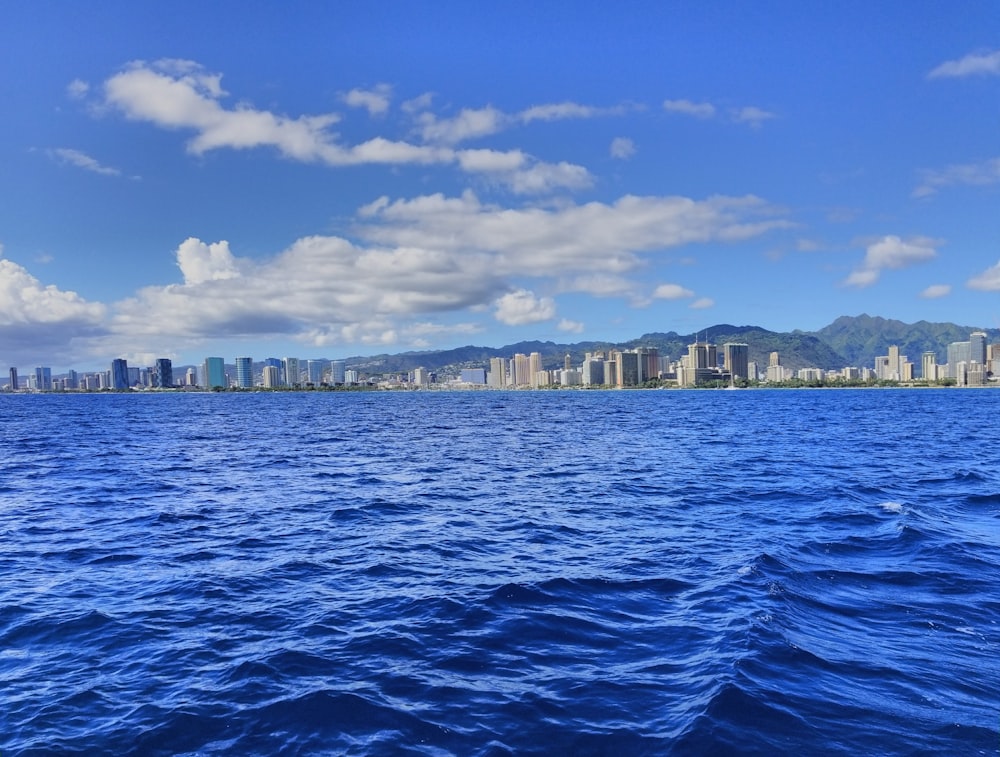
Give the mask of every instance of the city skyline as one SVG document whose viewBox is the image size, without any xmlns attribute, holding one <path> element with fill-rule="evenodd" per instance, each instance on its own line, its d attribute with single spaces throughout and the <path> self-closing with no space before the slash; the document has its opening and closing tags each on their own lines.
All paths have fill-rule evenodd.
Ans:
<svg viewBox="0 0 1000 757">
<path fill-rule="evenodd" d="M 361 7 L 292 3 L 279 9 L 228 2 L 158 8 L 23 5 L 9 8 L 0 41 L 9 76 L 0 86 L 9 115 L 0 126 L 0 362 L 10 366 L 60 365 L 105 370 L 112 355 L 142 366 L 161 358 L 200 366 L 205 355 L 372 354 L 533 340 L 614 342 L 654 330 L 695 331 L 703 322 L 756 322 L 771 330 L 816 329 L 845 313 L 875 312 L 897 319 L 1000 326 L 1000 158 L 996 101 L 1000 88 L 1000 18 L 991 2 L 921 8 L 901 2 L 809 7 L 787 2 L 671 8 L 647 2 L 612 8 L 581 4 L 571 13 L 517 2 L 489 8 L 450 3 Z"/>
</svg>

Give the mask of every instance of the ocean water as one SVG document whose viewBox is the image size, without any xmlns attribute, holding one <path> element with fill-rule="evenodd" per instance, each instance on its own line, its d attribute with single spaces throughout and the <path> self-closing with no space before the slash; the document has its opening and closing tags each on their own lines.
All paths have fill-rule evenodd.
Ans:
<svg viewBox="0 0 1000 757">
<path fill-rule="evenodd" d="M 66 395 L 0 395 L 0 755 L 339 754 L 371 755 L 996 754 L 1000 748 L 1000 445 L 996 441 L 998 390 L 854 390 Z"/>
</svg>

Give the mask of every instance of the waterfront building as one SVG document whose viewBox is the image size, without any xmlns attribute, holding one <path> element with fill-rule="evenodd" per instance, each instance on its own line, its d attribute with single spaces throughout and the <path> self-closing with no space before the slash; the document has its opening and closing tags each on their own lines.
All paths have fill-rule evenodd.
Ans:
<svg viewBox="0 0 1000 757">
<path fill-rule="evenodd" d="M 172 361 L 167 358 L 160 358 L 155 360 L 153 368 L 152 379 L 154 387 L 163 388 L 172 388 L 174 384 L 172 368 Z"/>
<path fill-rule="evenodd" d="M 284 367 L 281 360 L 270 356 L 263 361 L 264 366 L 272 366 L 278 368 L 279 381 L 279 385 L 284 385 L 285 381 L 284 374 Z"/>
<path fill-rule="evenodd" d="M 564 368 L 560 373 L 560 377 L 559 382 L 561 386 L 577 386 L 582 385 L 582 373 L 576 370 Z"/>
<path fill-rule="evenodd" d="M 981 331 L 977 331 L 970 334 L 970 360 L 983 366 L 987 364 L 987 334 Z"/>
<path fill-rule="evenodd" d="M 67 371 L 64 383 L 65 388 L 74 390 L 79 388 L 79 380 L 77 372 L 71 369 Z"/>
<path fill-rule="evenodd" d="M 744 343 L 726 343 L 723 345 L 724 367 L 734 379 L 746 379 L 750 378 L 749 369 L 749 346 Z"/>
<path fill-rule="evenodd" d="M 507 386 L 506 367 L 506 361 L 502 358 L 498 357 L 490 358 L 489 386 L 495 389 L 501 389 Z"/>
<path fill-rule="evenodd" d="M 564 359 L 563 370 L 570 371 L 572 367 L 571 356 L 569 353 L 565 353 Z"/>
<path fill-rule="evenodd" d="M 582 383 L 586 386 L 600 386 L 606 384 L 607 380 L 605 376 L 605 360 L 601 357 L 595 357 L 588 354 L 583 363 L 582 372 Z"/>
<path fill-rule="evenodd" d="M 333 360 L 331 363 L 331 383 L 335 385 L 341 385 L 345 383 L 345 377 L 346 365 L 344 360 Z"/>
<path fill-rule="evenodd" d="M 277 366 L 271 365 L 265 365 L 262 370 L 262 381 L 264 388 L 276 388 L 281 385 L 280 378 L 280 372 Z"/>
<path fill-rule="evenodd" d="M 528 374 L 529 378 L 529 383 L 534 389 L 541 385 L 538 381 L 542 380 L 540 375 L 543 370 L 542 359 L 539 352 L 532 352 L 529 356 Z"/>
<path fill-rule="evenodd" d="M 284 377 L 285 385 L 291 387 L 297 386 L 301 383 L 299 358 L 286 357 L 282 360 L 284 367 Z"/>
<path fill-rule="evenodd" d="M 35 367 L 35 388 L 40 391 L 47 391 L 52 389 L 52 381 L 51 368 L 47 367 Z"/>
<path fill-rule="evenodd" d="M 251 357 L 236 357 L 235 363 L 236 386 L 240 388 L 251 388 L 254 386 L 253 375 L 253 361 Z"/>
<path fill-rule="evenodd" d="M 486 371 L 482 368 L 466 368 L 461 370 L 461 381 L 464 383 L 480 385 L 486 385 Z"/>
<path fill-rule="evenodd" d="M 759 377 L 759 367 L 757 361 L 748 361 L 747 366 L 747 378 L 753 381 L 757 381 Z"/>
<path fill-rule="evenodd" d="M 9 377 L 10 381 L 9 386 L 11 391 L 16 391 L 20 388 L 19 383 L 18 372 L 16 367 L 11 367 L 9 370 Z"/>
<path fill-rule="evenodd" d="M 118 390 L 122 390 L 126 389 L 130 386 L 129 379 L 127 361 L 124 359 L 113 359 L 111 366 L 111 380 L 110 384 L 113 389 Z"/>
<path fill-rule="evenodd" d="M 202 386 L 206 389 L 224 389 L 228 387 L 228 383 L 226 379 L 224 359 L 221 357 L 207 357 L 204 361 L 202 371 Z"/>
<path fill-rule="evenodd" d="M 959 363 L 966 363 L 970 362 L 972 358 L 971 347 L 971 342 L 967 341 L 963 342 L 953 342 L 948 344 L 947 351 L 947 376 L 951 378 L 958 378 L 958 367 Z"/>
<path fill-rule="evenodd" d="M 307 360 L 307 366 L 306 370 L 307 374 L 307 382 L 315 386 L 321 385 L 325 366 L 325 361 L 319 360 Z"/>
<path fill-rule="evenodd" d="M 513 364 L 510 373 L 510 382 L 515 386 L 529 386 L 531 383 L 531 365 L 529 357 L 522 353 L 516 353 L 512 360 Z"/>
<path fill-rule="evenodd" d="M 412 383 L 416 386 L 420 387 L 428 385 L 430 383 L 429 378 L 429 374 L 426 368 L 422 367 L 419 367 L 414 369 L 412 376 Z"/>
<path fill-rule="evenodd" d="M 936 381 L 938 378 L 938 367 L 936 363 L 936 353 L 933 351 L 926 351 L 922 353 L 921 362 L 921 377 L 927 381 Z"/>
<path fill-rule="evenodd" d="M 617 367 L 616 386 L 627 387 L 632 387 L 639 386 L 641 382 L 640 377 L 640 365 L 639 354 L 633 351 L 617 353 L 616 358 Z"/>
<path fill-rule="evenodd" d="M 345 371 L 345 384 L 350 385 L 355 385 L 359 383 L 359 375 L 358 371 L 351 369 Z"/>
</svg>

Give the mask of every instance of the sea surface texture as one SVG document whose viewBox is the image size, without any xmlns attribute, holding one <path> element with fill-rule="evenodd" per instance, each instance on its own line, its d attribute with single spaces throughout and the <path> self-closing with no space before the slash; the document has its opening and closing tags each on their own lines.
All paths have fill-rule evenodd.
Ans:
<svg viewBox="0 0 1000 757">
<path fill-rule="evenodd" d="M 995 439 L 1000 390 L 871 390 L 620 391 L 81 395 L 0 395 L 0 754 L 17 755 L 335 754 L 376 755 L 997 754 L 1000 738 L 1000 446 Z"/>
</svg>

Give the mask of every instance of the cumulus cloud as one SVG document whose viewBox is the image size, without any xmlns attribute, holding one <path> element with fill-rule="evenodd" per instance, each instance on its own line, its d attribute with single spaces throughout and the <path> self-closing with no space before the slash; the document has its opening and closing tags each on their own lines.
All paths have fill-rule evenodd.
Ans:
<svg viewBox="0 0 1000 757">
<path fill-rule="evenodd" d="M 228 242 L 224 240 L 213 244 L 206 244 L 195 238 L 188 238 L 178 248 L 176 255 L 178 265 L 184 277 L 185 284 L 198 284 L 208 281 L 234 278 L 239 275 L 236 261 L 229 248 Z"/>
<path fill-rule="evenodd" d="M 480 109 L 463 109 L 455 117 L 440 119 L 430 112 L 421 113 L 418 119 L 421 136 L 426 141 L 452 145 L 470 139 L 491 135 L 503 129 L 511 118 L 491 105 Z"/>
<path fill-rule="evenodd" d="M 522 289 L 507 293 L 496 300 L 495 319 L 507 325 L 516 326 L 530 324 L 549 320 L 555 316 L 556 309 L 554 300 L 548 297 L 536 297 L 532 291 Z"/>
<path fill-rule="evenodd" d="M 38 361 L 55 352 L 72 355 L 74 342 L 82 338 L 99 336 L 104 333 L 105 305 L 89 302 L 75 292 L 60 289 L 52 285 L 44 285 L 23 267 L 7 259 L 0 259 L 0 327 L 4 332 L 5 357 L 12 363 Z"/>
<path fill-rule="evenodd" d="M 384 115 L 389 109 L 392 92 L 392 86 L 382 83 L 370 90 L 353 89 L 341 96 L 343 100 L 349 107 L 357 107 L 366 109 L 371 116 Z"/>
<path fill-rule="evenodd" d="M 868 245 L 863 263 L 844 280 L 844 285 L 859 288 L 867 287 L 877 282 L 882 271 L 888 269 L 901 269 L 930 259 L 936 256 L 935 241 L 918 236 L 905 241 L 896 235 L 887 235 Z"/>
<path fill-rule="evenodd" d="M 766 121 L 775 118 L 775 114 L 755 106 L 745 106 L 740 108 L 733 110 L 731 114 L 734 121 L 748 124 L 754 128 L 758 128 Z"/>
<path fill-rule="evenodd" d="M 1000 291 L 1000 261 L 997 264 L 985 270 L 979 274 L 969 279 L 966 285 L 971 289 L 982 291 Z"/>
<path fill-rule="evenodd" d="M 578 334 L 583 332 L 585 327 L 584 323 L 578 321 L 562 318 L 557 326 L 560 331 Z"/>
<path fill-rule="evenodd" d="M 698 118 L 705 119 L 712 118 L 716 113 L 716 107 L 710 103 L 704 102 L 695 102 L 685 99 L 672 100 L 668 99 L 663 102 L 663 108 L 668 112 L 691 116 Z"/>
<path fill-rule="evenodd" d="M 659 285 L 654 291 L 652 295 L 654 299 L 666 299 L 670 300 L 690 298 L 694 296 L 694 292 L 677 284 L 669 283 Z"/>
<path fill-rule="evenodd" d="M 922 291 L 920 295 L 923 298 L 930 299 L 934 299 L 948 296 L 951 292 L 952 287 L 950 285 L 942 284 L 938 284 L 929 286 Z"/>
<path fill-rule="evenodd" d="M 952 165 L 940 170 L 923 171 L 922 176 L 922 182 L 913 192 L 913 196 L 918 198 L 933 195 L 941 188 L 958 185 L 975 186 L 984 186 L 1000 182 L 1000 158 L 995 158 L 979 163 Z"/>
<path fill-rule="evenodd" d="M 450 198 L 438 194 L 391 202 L 385 197 L 361 210 L 364 223 L 355 230 L 367 241 L 382 245 L 415 247 L 452 251 L 463 255 L 478 252 L 489 255 L 498 274 L 565 276 L 572 272 L 579 274 L 597 272 L 621 274 L 635 269 L 640 263 L 639 254 L 692 243 L 713 241 L 730 242 L 742 241 L 792 224 L 780 216 L 780 211 L 756 197 L 712 197 L 699 202 L 685 197 L 625 196 L 613 203 L 565 204 L 556 208 L 529 207 L 505 208 L 482 204 L 474 194 L 468 191 L 460 197 Z"/>
<path fill-rule="evenodd" d="M 944 62 L 928 73 L 928 79 L 945 78 L 958 78 L 981 75 L 1000 75 L 1000 50 L 992 51 L 971 53 L 959 59 Z"/>
<path fill-rule="evenodd" d="M 104 165 L 92 157 L 78 150 L 67 148 L 53 148 L 45 151 L 47 155 L 54 160 L 65 165 L 69 165 L 102 175 L 111 176 L 121 176 L 121 171 L 115 168 Z"/>
<path fill-rule="evenodd" d="M 624 160 L 630 158 L 635 154 L 636 150 L 635 144 L 630 138 L 618 137 L 612 140 L 610 147 L 610 155 L 614 158 Z"/>
</svg>

